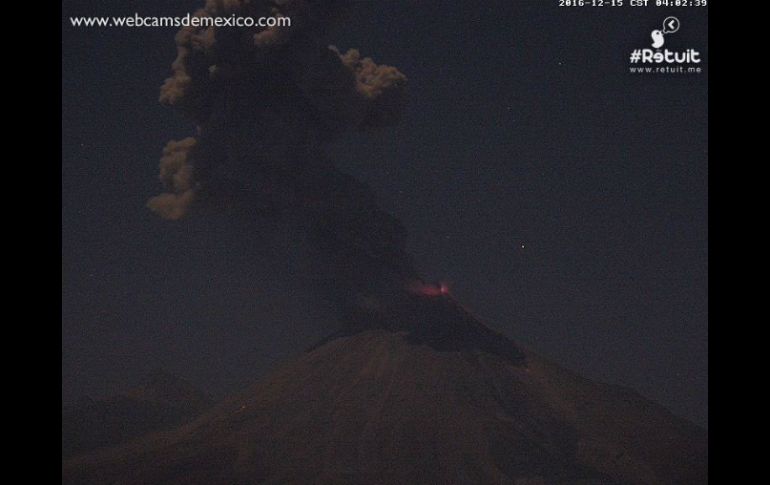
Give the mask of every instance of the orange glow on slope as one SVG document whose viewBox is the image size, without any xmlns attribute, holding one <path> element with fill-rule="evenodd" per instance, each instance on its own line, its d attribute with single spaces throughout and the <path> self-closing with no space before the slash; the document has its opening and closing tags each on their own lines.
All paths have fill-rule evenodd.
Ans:
<svg viewBox="0 0 770 485">
<path fill-rule="evenodd" d="M 450 295 L 449 284 L 442 282 L 437 285 L 427 283 L 420 281 L 415 281 L 410 284 L 408 288 L 409 291 L 414 294 L 429 297 L 434 297 Z"/>
</svg>

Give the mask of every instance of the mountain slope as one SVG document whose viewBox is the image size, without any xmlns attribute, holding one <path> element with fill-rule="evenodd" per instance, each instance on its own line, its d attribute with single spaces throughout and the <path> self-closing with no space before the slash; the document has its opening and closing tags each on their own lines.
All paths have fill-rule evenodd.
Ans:
<svg viewBox="0 0 770 485">
<path fill-rule="evenodd" d="M 64 483 L 242 484 L 261 483 L 397 484 L 630 483 L 707 483 L 707 433 L 630 391 L 621 388 L 593 383 L 556 366 L 522 348 L 523 360 L 475 347 L 445 349 L 417 340 L 408 329 L 370 329 L 335 338 L 307 352 L 260 383 L 173 432 L 153 435 L 128 445 L 77 458 L 64 464 Z"/>
</svg>

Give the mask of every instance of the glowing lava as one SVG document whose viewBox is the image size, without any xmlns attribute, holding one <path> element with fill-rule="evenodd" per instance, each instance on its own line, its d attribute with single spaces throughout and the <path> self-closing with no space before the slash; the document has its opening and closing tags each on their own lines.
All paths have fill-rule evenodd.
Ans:
<svg viewBox="0 0 770 485">
<path fill-rule="evenodd" d="M 420 281 L 415 281 L 409 286 L 408 290 L 414 294 L 427 297 L 433 297 L 446 296 L 450 295 L 450 290 L 448 284 L 442 282 L 436 285 L 427 283 Z"/>
</svg>

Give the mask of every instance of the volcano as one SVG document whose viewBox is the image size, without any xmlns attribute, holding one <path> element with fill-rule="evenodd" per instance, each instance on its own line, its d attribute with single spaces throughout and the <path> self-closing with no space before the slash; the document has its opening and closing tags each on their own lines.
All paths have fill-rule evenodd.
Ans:
<svg viewBox="0 0 770 485">
<path fill-rule="evenodd" d="M 340 170 L 326 153 L 330 143 L 346 134 L 396 125 L 407 99 L 407 77 L 396 67 L 377 63 L 354 48 L 344 52 L 333 46 L 335 27 L 341 27 L 351 1 L 259 0 L 209 1 L 193 15 L 200 19 L 234 16 L 292 18 L 291 28 L 221 28 L 203 23 L 182 28 L 175 38 L 177 53 L 170 77 L 162 84 L 160 100 L 195 124 L 194 136 L 168 142 L 159 165 L 163 192 L 147 200 L 148 208 L 169 222 L 221 213 L 240 228 L 296 234 L 296 247 L 319 301 L 330 307 L 342 329 L 247 390 L 220 403 L 187 424 L 68 459 L 63 466 L 64 484 L 384 484 L 706 484 L 707 433 L 630 391 L 587 381 L 545 360 L 487 327 L 453 299 L 446 286 L 427 286 L 407 250 L 405 226 L 379 206 L 373 189 Z"/>
<path fill-rule="evenodd" d="M 416 296 L 373 326 L 350 328 L 318 344 L 249 389 L 223 402 L 197 419 L 170 432 L 157 433 L 120 446 L 79 456 L 63 463 L 64 484 L 590 484 L 707 484 L 707 432 L 627 389 L 592 382 L 563 369 L 483 325 L 447 295 L 429 298 Z"/>
</svg>

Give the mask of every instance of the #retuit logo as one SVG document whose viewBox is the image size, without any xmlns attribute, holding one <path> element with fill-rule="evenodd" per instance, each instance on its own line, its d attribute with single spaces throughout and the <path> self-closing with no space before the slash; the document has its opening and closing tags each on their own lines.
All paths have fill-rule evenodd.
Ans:
<svg viewBox="0 0 770 485">
<path fill-rule="evenodd" d="M 632 50 L 629 60 L 631 65 L 642 65 L 638 67 L 632 67 L 630 72 L 641 73 L 699 73 L 703 70 L 698 66 L 702 61 L 700 52 L 692 47 L 682 50 L 671 50 L 667 48 L 663 48 L 669 36 L 679 31 L 681 24 L 677 17 L 670 16 L 665 18 L 660 29 L 653 29 L 650 35 L 651 41 L 651 48 L 640 48 Z"/>
</svg>

